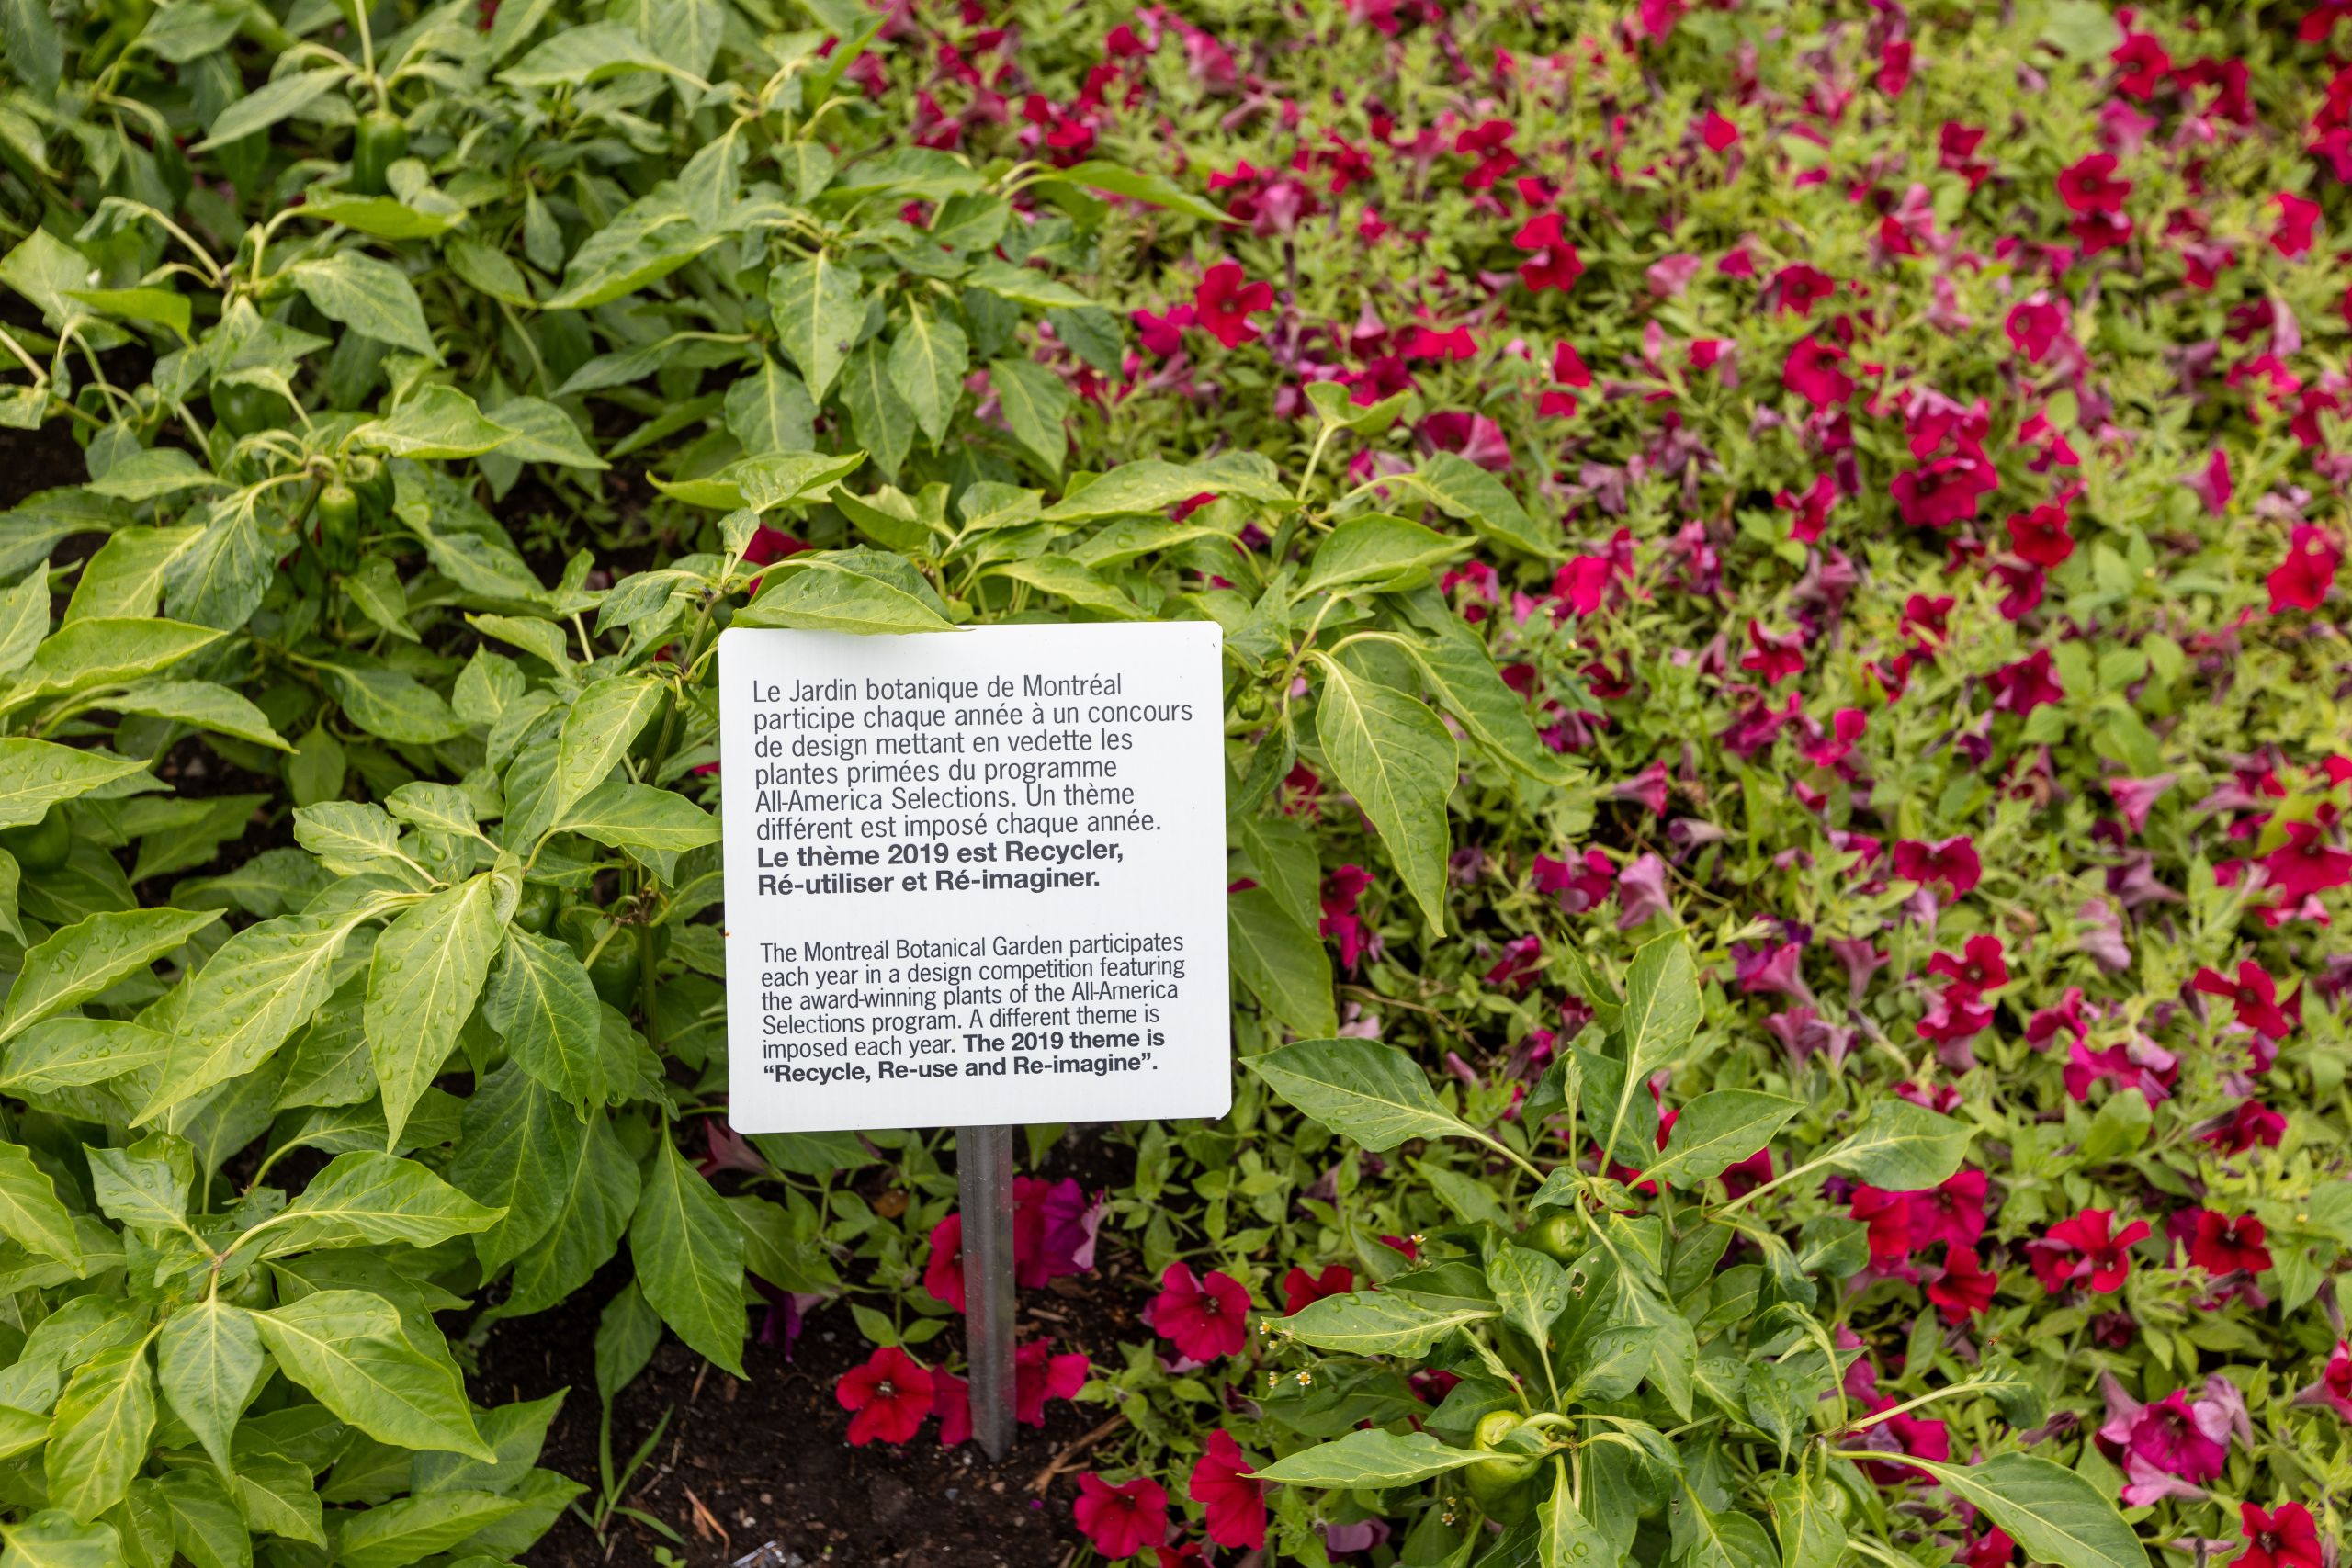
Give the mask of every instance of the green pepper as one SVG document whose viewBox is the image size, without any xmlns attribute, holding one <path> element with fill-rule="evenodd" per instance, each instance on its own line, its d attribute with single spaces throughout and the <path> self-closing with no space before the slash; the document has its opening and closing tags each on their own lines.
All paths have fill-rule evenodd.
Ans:
<svg viewBox="0 0 2352 1568">
<path fill-rule="evenodd" d="M 379 196 L 388 192 L 388 173 L 390 165 L 408 153 L 408 133 L 403 120 L 388 110 L 378 107 L 361 118 L 353 142 L 351 188 L 360 195 Z"/>
<path fill-rule="evenodd" d="M 544 934 L 554 921 L 560 904 L 560 897 L 553 887 L 541 885 L 526 886 L 513 919 L 514 924 L 533 934 Z"/>
<path fill-rule="evenodd" d="M 1520 1245 L 1544 1254 L 1560 1262 L 1571 1261 L 1582 1252 L 1583 1227 L 1571 1211 L 1555 1209 L 1548 1212 L 1527 1228 L 1518 1239 Z"/>
<path fill-rule="evenodd" d="M 345 572 L 354 569 L 357 561 L 361 507 L 358 497 L 351 488 L 338 480 L 328 483 L 321 492 L 315 511 L 318 525 L 319 552 L 323 565 L 334 571 Z"/>
<path fill-rule="evenodd" d="M 36 824 L 0 830 L 0 848 L 5 848 L 25 872 L 43 872 L 58 869 L 68 860 L 72 847 L 72 832 L 62 813 L 53 807 Z"/>
<path fill-rule="evenodd" d="M 250 384 L 215 382 L 209 395 L 216 420 L 235 436 L 242 437 L 287 423 L 292 413 L 291 406 L 279 395 L 267 388 Z"/>
<path fill-rule="evenodd" d="M 639 928 L 625 924 L 612 930 L 599 952 L 597 942 L 610 923 L 603 911 L 590 906 L 576 906 L 564 909 L 558 919 L 558 931 L 587 964 L 592 983 L 602 1000 L 625 1011 L 639 998 Z M 665 926 L 653 928 L 653 958 L 657 964 L 667 952 L 670 933 Z"/>
<path fill-rule="evenodd" d="M 1532 1506 L 1532 1488 L 1528 1484 L 1542 1463 L 1538 1455 L 1497 1451 L 1497 1446 L 1521 1426 L 1521 1417 L 1510 1410 L 1498 1410 L 1482 1416 L 1474 1430 L 1472 1448 L 1495 1456 L 1474 1462 L 1462 1470 L 1465 1490 L 1485 1515 L 1501 1524 L 1514 1524 L 1527 1517 Z"/>
</svg>

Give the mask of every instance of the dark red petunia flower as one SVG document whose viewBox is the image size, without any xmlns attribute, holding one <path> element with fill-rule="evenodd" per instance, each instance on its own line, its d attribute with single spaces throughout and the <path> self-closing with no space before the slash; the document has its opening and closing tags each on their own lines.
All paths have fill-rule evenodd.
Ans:
<svg viewBox="0 0 2352 1568">
<path fill-rule="evenodd" d="M 1114 1561 L 1135 1556 L 1165 1541 L 1168 1530 L 1168 1496 L 1163 1487 L 1148 1476 L 1139 1476 L 1114 1487 L 1092 1472 L 1079 1477 L 1080 1494 L 1074 1504 L 1075 1523 L 1103 1558 Z"/>
<path fill-rule="evenodd" d="M 2352 882 L 2352 853 L 2332 848 L 2315 823 L 2296 821 L 2284 824 L 2288 842 L 2261 859 L 2267 879 L 2292 902 Z"/>
<path fill-rule="evenodd" d="M 2134 1221 L 2120 1233 L 2112 1232 L 2113 1211 L 2088 1209 L 2050 1227 L 2042 1238 L 2027 1244 L 2028 1258 L 2047 1292 L 2056 1293 L 2074 1284 L 2084 1284 L 2096 1292 L 2110 1292 L 2120 1288 L 2132 1271 L 2128 1248 L 2153 1233 L 2145 1221 Z"/>
<path fill-rule="evenodd" d="M 854 1412 L 847 1438 L 854 1446 L 863 1446 L 876 1439 L 897 1445 L 911 1438 L 933 1410 L 934 1388 L 932 1373 L 895 1346 L 876 1348 L 866 1362 L 843 1373 L 836 1383 L 836 1398 L 844 1409 Z"/>
<path fill-rule="evenodd" d="M 1893 849 L 1893 868 L 1897 877 L 1919 883 L 1943 883 L 1953 898 L 1963 897 L 1977 886 L 1981 878 L 1981 864 L 1971 836 L 1962 835 L 1932 843 L 1917 840 L 1899 840 Z"/>
<path fill-rule="evenodd" d="M 1783 385 L 1787 389 L 1806 400 L 1817 411 L 1841 406 L 1854 395 L 1857 383 L 1837 367 L 1849 357 L 1844 350 L 1807 334 L 1792 346 L 1784 364 Z"/>
<path fill-rule="evenodd" d="M 2289 555 L 2267 575 L 2271 614 L 2278 615 L 2289 609 L 2316 610 L 2333 587 L 2343 559 L 2343 549 L 2324 528 L 2299 523 L 2291 527 Z"/>
<path fill-rule="evenodd" d="M 2023 559 L 2043 569 L 2054 569 L 2071 557 L 2075 548 L 2067 510 L 2063 505 L 2045 503 L 2026 513 L 2013 514 L 2006 521 L 2015 554 Z"/>
<path fill-rule="evenodd" d="M 2274 1511 L 2267 1512 L 2249 1501 L 2241 1504 L 2242 1532 L 2247 1549 L 2230 1562 L 2227 1568 L 2323 1568 L 2325 1560 L 2312 1515 L 2302 1503 L 2284 1502 Z"/>
<path fill-rule="evenodd" d="M 1248 1290 L 1224 1272 L 1213 1271 L 1202 1279 L 1182 1262 L 1171 1263 L 1163 1274 L 1161 1291 L 1147 1309 L 1145 1316 L 1157 1332 L 1172 1342 L 1182 1355 L 1194 1360 L 1207 1361 L 1240 1352 L 1247 1344 Z"/>
<path fill-rule="evenodd" d="M 1974 992 L 1996 991 L 2007 985 L 2008 978 L 2003 944 L 1998 937 L 1979 933 L 1966 939 L 1960 957 L 1940 952 L 1930 956 L 1928 966 L 1929 973 L 1959 982 Z"/>
<path fill-rule="evenodd" d="M 1194 1462 L 1188 1486 L 1189 1497 L 1204 1507 L 1204 1532 L 1214 1544 L 1236 1550 L 1256 1551 L 1266 1546 L 1268 1520 L 1265 1498 L 1268 1483 L 1253 1479 L 1250 1472 L 1257 1467 L 1228 1431 L 1219 1428 L 1210 1433 L 1204 1454 Z"/>
<path fill-rule="evenodd" d="M 1282 1280 L 1285 1314 L 1295 1314 L 1318 1300 L 1351 1293 L 1354 1289 L 1354 1277 L 1351 1269 L 1344 1264 L 1334 1263 L 1324 1268 L 1319 1274 L 1309 1274 L 1304 1268 L 1294 1266 Z"/>
<path fill-rule="evenodd" d="M 1240 264 L 1227 260 L 1208 268 L 1196 290 L 1193 305 L 1196 322 L 1229 349 L 1258 340 L 1261 333 L 1245 320 L 1250 313 L 1271 308 L 1273 300 L 1272 286 L 1263 281 L 1247 282 Z"/>
<path fill-rule="evenodd" d="M 2132 182 L 2114 177 L 2118 161 L 2113 153 L 2101 152 L 2087 155 L 2061 172 L 2057 179 L 2057 192 L 2069 211 L 2078 214 L 2118 214 L 2132 188 Z"/>
<path fill-rule="evenodd" d="M 1973 1247 L 1955 1247 L 1949 1249 L 1942 1275 L 1927 1287 L 1927 1295 L 1947 1323 L 1956 1323 L 1988 1311 L 1998 1287 L 1998 1275 L 1985 1270 Z"/>
<path fill-rule="evenodd" d="M 2234 982 L 2211 967 L 2201 967 L 2192 980 L 2190 988 L 2200 994 L 2212 996 L 2231 1001 L 2238 1022 L 2274 1040 L 2282 1040 L 2292 1031 L 2292 1019 L 2277 1005 L 2277 982 L 2259 964 L 2251 960 L 2241 961 Z"/>
<path fill-rule="evenodd" d="M 2200 1209 L 2196 1214 L 2194 1230 L 2188 1243 L 2191 1261 L 2216 1277 L 2242 1269 L 2252 1275 L 2269 1270 L 2273 1258 L 2266 1246 L 2266 1226 L 2251 1213 L 2232 1218 L 2212 1210 Z"/>
</svg>

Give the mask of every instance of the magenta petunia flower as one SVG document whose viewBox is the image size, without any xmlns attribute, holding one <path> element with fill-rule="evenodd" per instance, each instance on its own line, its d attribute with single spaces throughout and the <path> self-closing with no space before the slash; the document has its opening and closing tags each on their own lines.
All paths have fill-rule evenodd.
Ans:
<svg viewBox="0 0 2352 1568">
<path fill-rule="evenodd" d="M 1162 1290 L 1147 1309 L 1146 1319 L 1184 1356 L 1197 1361 L 1208 1361 L 1242 1351 L 1247 1342 L 1248 1292 L 1238 1281 L 1217 1270 L 1198 1278 L 1185 1263 L 1171 1263 L 1162 1276 Z"/>
</svg>

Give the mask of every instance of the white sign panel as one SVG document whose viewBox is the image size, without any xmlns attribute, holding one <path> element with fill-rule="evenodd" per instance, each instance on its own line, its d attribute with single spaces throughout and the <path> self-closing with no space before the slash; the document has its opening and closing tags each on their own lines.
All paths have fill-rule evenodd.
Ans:
<svg viewBox="0 0 2352 1568">
<path fill-rule="evenodd" d="M 730 1122 L 752 1133 L 1221 1116 L 1231 1099 L 1219 627 L 1187 624 L 991 626 L 956 633 L 872 637 L 780 629 L 728 629 L 719 644 Z"/>
</svg>

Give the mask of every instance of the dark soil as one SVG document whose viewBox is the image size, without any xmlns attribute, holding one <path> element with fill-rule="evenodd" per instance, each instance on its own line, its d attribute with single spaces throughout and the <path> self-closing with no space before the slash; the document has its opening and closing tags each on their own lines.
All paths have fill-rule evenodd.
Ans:
<svg viewBox="0 0 2352 1568">
<path fill-rule="evenodd" d="M 623 1501 L 663 1521 L 686 1540 L 682 1547 L 629 1520 L 616 1519 L 604 1543 L 577 1517 L 567 1516 L 522 1560 L 537 1568 L 651 1564 L 655 1546 L 666 1546 L 695 1568 L 720 1568 L 773 1540 L 810 1568 L 1058 1568 L 1081 1546 L 1070 1514 L 1078 1472 L 1112 1463 L 1128 1434 L 1104 1405 L 1053 1403 L 1043 1428 L 1020 1426 L 1009 1458 L 991 1464 L 974 1443 L 943 1449 L 933 1421 L 904 1446 L 848 1446 L 848 1416 L 832 1394 L 836 1379 L 872 1352 L 842 1303 L 812 1313 L 788 1359 L 781 1345 L 752 1340 L 744 1352 L 748 1381 L 739 1382 L 667 1337 L 645 1372 L 616 1401 L 611 1446 L 619 1467 L 670 1410 L 671 1425 Z M 535 1317 L 499 1324 L 482 1350 L 475 1396 L 483 1403 L 535 1398 L 567 1385 L 571 1391 L 551 1431 L 540 1463 L 593 1487 L 598 1480 L 598 1415 L 592 1345 L 603 1303 L 628 1280 L 622 1262 L 562 1306 Z M 1104 1233 L 1093 1273 L 1022 1293 L 1018 1338 L 1050 1338 L 1057 1352 L 1083 1350 L 1100 1370 L 1125 1364 L 1119 1344 L 1149 1338 L 1135 1310 L 1148 1296 L 1138 1258 Z M 1036 1175 L 1074 1175 L 1091 1190 L 1111 1181 L 1100 1142 L 1066 1139 Z M 917 1352 L 928 1365 L 961 1364 L 960 1324 Z"/>
</svg>

